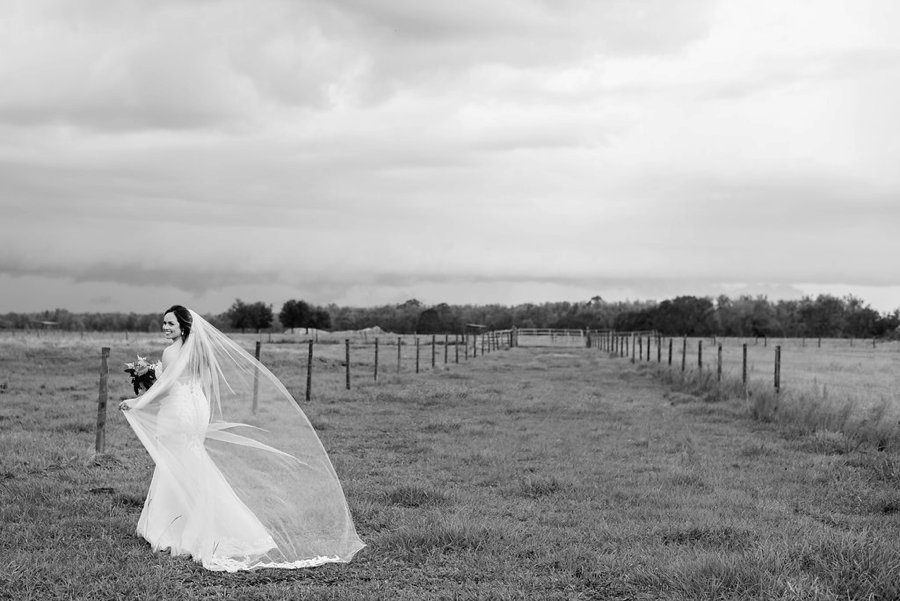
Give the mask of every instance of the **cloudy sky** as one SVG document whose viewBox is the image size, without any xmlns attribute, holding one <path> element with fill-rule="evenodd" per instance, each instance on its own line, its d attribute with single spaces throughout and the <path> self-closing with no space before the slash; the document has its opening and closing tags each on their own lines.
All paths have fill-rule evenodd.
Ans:
<svg viewBox="0 0 900 601">
<path fill-rule="evenodd" d="M 222 312 L 237 298 L 280 305 L 287 299 L 361 306 L 398 302 L 501 303 L 672 298 L 676 295 L 765 294 L 774 299 L 821 293 L 854 294 L 884 312 L 900 307 L 900 167 L 900 4 L 892 0 L 680 0 L 455 0 L 448 2 L 401 0 L 0 0 L 0 312 L 62 308 L 78 311 L 157 311 L 177 301 L 203 312 Z"/>
</svg>

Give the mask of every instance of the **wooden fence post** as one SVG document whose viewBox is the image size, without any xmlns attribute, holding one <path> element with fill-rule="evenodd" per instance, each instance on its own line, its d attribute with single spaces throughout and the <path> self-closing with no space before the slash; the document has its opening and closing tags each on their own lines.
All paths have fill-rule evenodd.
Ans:
<svg viewBox="0 0 900 601">
<path fill-rule="evenodd" d="M 374 381 L 377 382 L 378 372 L 379 346 L 379 339 L 376 337 L 374 341 L 375 345 L 374 350 Z"/>
<path fill-rule="evenodd" d="M 748 348 L 746 343 L 743 343 L 742 348 L 742 383 L 743 395 L 745 399 L 747 398 L 748 388 Z"/>
<path fill-rule="evenodd" d="M 307 376 L 306 381 L 306 393 L 305 395 L 306 401 L 311 401 L 312 368 L 313 366 L 313 349 L 314 343 L 311 339 L 308 344 Z"/>
<path fill-rule="evenodd" d="M 448 357 L 449 335 L 445 333 L 444 346 L 444 364 L 446 365 L 448 362 Z"/>
<path fill-rule="evenodd" d="M 463 336 L 464 358 L 467 361 L 469 358 L 468 334 L 469 333 L 464 333 Z"/>
<path fill-rule="evenodd" d="M 458 333 L 455 333 L 454 337 L 455 359 L 455 363 L 458 364 L 459 362 L 459 337 Z"/>
<path fill-rule="evenodd" d="M 651 362 L 651 340 L 652 338 L 649 334 L 647 337 L 647 353 L 646 358 L 647 362 Z"/>
<path fill-rule="evenodd" d="M 639 348 L 638 357 L 639 359 L 643 359 L 643 339 L 641 336 L 637 336 L 638 348 Z"/>
<path fill-rule="evenodd" d="M 416 357 L 415 368 L 415 373 L 419 374 L 420 368 L 420 348 L 419 339 L 417 335 L 415 338 Z"/>
<path fill-rule="evenodd" d="M 719 343 L 717 349 L 717 382 L 721 382 L 722 376 L 722 345 L 723 344 Z"/>
<path fill-rule="evenodd" d="M 106 439 L 105 432 L 108 396 L 108 381 L 109 371 L 108 360 L 110 352 L 110 347 L 101 347 L 101 360 L 99 372 L 99 384 L 98 407 L 96 426 L 96 436 L 95 445 L 96 453 L 101 454 L 105 452 L 105 443 Z"/>
<path fill-rule="evenodd" d="M 255 365 L 254 370 L 253 397 L 252 400 L 252 413 L 256 414 L 258 406 L 258 396 L 259 374 L 259 369 Z M 255 358 L 258 363 L 261 355 L 261 341 L 257 340 L 255 344 Z"/>
<path fill-rule="evenodd" d="M 350 340 L 345 338 L 345 350 L 346 372 L 346 389 L 349 390 L 351 389 L 350 360 Z"/>
<path fill-rule="evenodd" d="M 436 336 L 437 335 L 433 334 L 431 344 L 432 349 L 431 356 L 431 366 L 434 370 L 436 363 Z"/>
<path fill-rule="evenodd" d="M 686 335 L 683 339 L 682 359 L 681 368 L 682 373 L 684 373 L 686 369 L 686 361 L 687 343 L 687 339 Z"/>
<path fill-rule="evenodd" d="M 401 355 L 402 337 L 398 336 L 397 343 L 397 365 L 396 370 L 399 375 L 401 366 Z"/>
<path fill-rule="evenodd" d="M 668 353 L 668 366 L 670 367 L 672 366 L 673 354 L 673 338 L 669 338 Z"/>
<path fill-rule="evenodd" d="M 780 396 L 780 392 L 781 384 L 780 386 L 781 374 L 781 345 L 777 345 L 775 348 L 775 355 L 774 378 L 774 387 L 777 400 Z"/>
<path fill-rule="evenodd" d="M 698 341 L 698 355 L 697 359 L 698 363 L 698 372 L 702 372 L 702 356 L 703 344 L 702 339 Z"/>
</svg>

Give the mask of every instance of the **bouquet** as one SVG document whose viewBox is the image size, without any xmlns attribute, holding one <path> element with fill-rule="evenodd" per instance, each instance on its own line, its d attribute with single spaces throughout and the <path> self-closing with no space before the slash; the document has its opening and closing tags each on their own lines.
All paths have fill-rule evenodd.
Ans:
<svg viewBox="0 0 900 601">
<path fill-rule="evenodd" d="M 138 355 L 136 362 L 125 363 L 125 372 L 130 375 L 135 394 L 140 394 L 141 389 L 148 390 L 156 380 L 158 371 L 161 371 L 161 362 L 154 363 L 148 362 L 147 358 Z"/>
</svg>

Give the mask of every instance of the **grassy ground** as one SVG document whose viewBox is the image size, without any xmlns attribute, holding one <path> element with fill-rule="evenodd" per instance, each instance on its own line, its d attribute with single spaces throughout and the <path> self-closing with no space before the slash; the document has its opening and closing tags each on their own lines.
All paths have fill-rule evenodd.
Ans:
<svg viewBox="0 0 900 601">
<path fill-rule="evenodd" d="M 430 368 L 384 374 L 377 383 L 359 376 L 350 392 L 341 388 L 341 370 L 329 370 L 306 409 L 341 476 L 361 536 L 369 544 L 352 563 L 299 571 L 262 571 L 232 575 L 206 572 L 187 559 L 154 553 L 133 532 L 153 466 L 122 418 L 111 408 L 106 454 L 93 455 L 98 359 L 96 344 L 40 342 L 0 345 L 0 382 L 10 381 L 0 397 L 0 598 L 43 599 L 900 599 L 900 456 L 865 446 L 849 446 L 837 432 L 800 430 L 751 420 L 743 400 L 708 403 L 691 394 L 669 392 L 646 364 L 634 365 L 596 350 L 521 348 Z M 296 344 L 266 345 L 263 359 L 295 394 L 305 388 L 304 349 Z M 148 346 L 146 340 L 115 341 L 110 362 L 114 368 Z M 112 371 L 111 404 L 129 394 L 125 375 Z M 340 352 L 321 361 L 339 361 Z"/>
<path fill-rule="evenodd" d="M 717 345 L 722 344 L 723 377 L 740 379 L 742 372 L 742 344 L 748 344 L 748 377 L 752 384 L 762 387 L 772 387 L 774 383 L 775 346 L 781 346 L 781 386 L 783 391 L 799 395 L 815 395 L 821 402 L 838 403 L 851 403 L 855 408 L 864 411 L 887 400 L 894 406 L 895 412 L 900 418 L 900 403 L 896 402 L 896 395 L 900 387 L 900 341 L 879 341 L 874 346 L 871 340 L 782 338 L 769 340 L 749 338 L 688 338 L 686 366 L 688 372 L 697 368 L 698 343 L 703 345 L 703 370 L 713 374 L 717 368 Z M 683 339 L 677 337 L 673 342 L 673 369 L 680 372 L 682 359 Z M 661 359 L 664 366 L 668 361 L 668 339 L 664 339 Z M 651 363 L 657 363 L 657 348 L 654 340 L 651 344 Z M 646 339 L 644 345 L 646 363 Z"/>
</svg>

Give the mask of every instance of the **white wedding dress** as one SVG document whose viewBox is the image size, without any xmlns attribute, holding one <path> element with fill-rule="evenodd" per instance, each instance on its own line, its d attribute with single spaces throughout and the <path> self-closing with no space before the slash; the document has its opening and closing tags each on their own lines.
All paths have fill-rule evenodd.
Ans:
<svg viewBox="0 0 900 601">
<path fill-rule="evenodd" d="M 198 382 L 175 383 L 170 394 L 162 401 L 158 416 L 159 433 L 157 439 L 156 466 L 145 504 L 136 531 L 151 543 L 154 550 L 170 550 L 173 555 L 189 555 L 200 560 L 207 569 L 227 569 L 240 566 L 240 562 L 261 556 L 276 546 L 274 541 L 253 513 L 235 494 L 206 451 L 205 436 L 210 416 L 209 405 Z"/>
<path fill-rule="evenodd" d="M 124 415 L 157 464 L 136 530 L 155 550 L 190 556 L 209 570 L 232 571 L 260 568 L 300 568 L 347 561 L 364 545 L 356 534 L 339 481 L 317 436 L 293 399 L 275 377 L 239 347 L 193 312 L 194 326 L 175 365 L 165 370 L 159 379 Z"/>
</svg>

